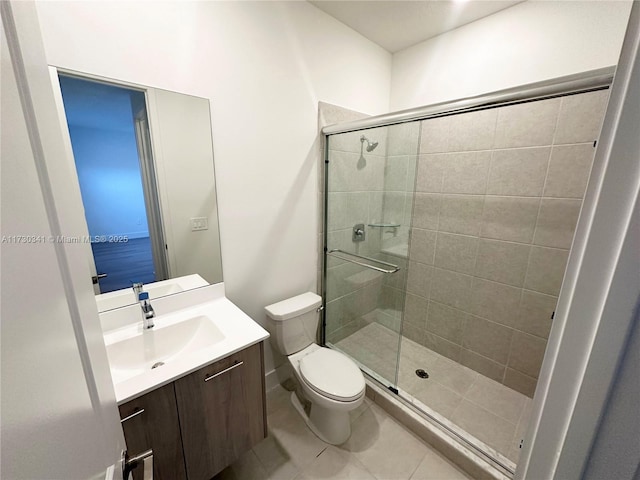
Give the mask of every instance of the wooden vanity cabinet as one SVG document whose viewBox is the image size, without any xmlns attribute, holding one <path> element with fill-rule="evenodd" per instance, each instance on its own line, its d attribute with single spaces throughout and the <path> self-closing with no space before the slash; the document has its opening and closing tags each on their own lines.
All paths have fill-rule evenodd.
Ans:
<svg viewBox="0 0 640 480">
<path fill-rule="evenodd" d="M 263 344 L 259 343 L 199 370 L 175 381 L 175 391 L 179 414 L 187 475 L 190 480 L 203 480 L 211 478 L 236 460 L 249 449 L 267 436 L 266 411 L 263 356 Z"/>
<path fill-rule="evenodd" d="M 154 455 L 154 479 L 188 480 L 206 480 L 210 479 L 267 436 L 263 343 L 260 342 L 176 380 L 149 393 L 120 406 L 120 413 L 122 424 L 129 454 L 133 456 L 151 448 Z M 134 480 L 138 480 L 137 474 L 134 469 Z"/>
<path fill-rule="evenodd" d="M 182 447 L 180 428 L 173 382 L 120 406 L 119 411 L 129 456 L 135 456 L 149 449 L 153 449 L 153 479 L 158 480 L 187 480 Z M 142 480 L 142 469 L 138 468 L 133 470 L 133 480 Z"/>
</svg>

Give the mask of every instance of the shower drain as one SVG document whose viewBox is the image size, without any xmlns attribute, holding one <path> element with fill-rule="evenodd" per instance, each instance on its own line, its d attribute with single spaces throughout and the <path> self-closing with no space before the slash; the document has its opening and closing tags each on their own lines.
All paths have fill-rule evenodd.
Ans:
<svg viewBox="0 0 640 480">
<path fill-rule="evenodd" d="M 429 378 L 429 375 L 425 370 L 421 369 L 417 369 L 415 372 L 417 376 L 424 379 Z"/>
<path fill-rule="evenodd" d="M 158 362 L 152 365 L 151 369 L 154 369 L 160 366 L 164 365 L 164 362 L 160 362 L 162 361 Z"/>
</svg>

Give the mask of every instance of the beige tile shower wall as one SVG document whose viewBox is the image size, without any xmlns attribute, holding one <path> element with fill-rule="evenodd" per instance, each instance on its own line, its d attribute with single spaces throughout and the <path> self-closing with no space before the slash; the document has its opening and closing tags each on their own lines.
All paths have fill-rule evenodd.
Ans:
<svg viewBox="0 0 640 480">
<path fill-rule="evenodd" d="M 384 171 L 384 185 L 383 208 L 381 221 L 386 224 L 399 224 L 401 227 L 393 228 L 379 229 L 382 252 L 391 252 L 406 258 L 408 245 L 408 234 L 411 223 L 413 196 L 420 129 L 420 122 L 411 122 L 387 127 L 387 146 Z"/>
<path fill-rule="evenodd" d="M 382 260 L 400 266 L 400 272 L 384 275 L 383 285 L 375 320 L 394 331 L 399 332 L 402 315 L 407 273 L 408 238 L 411 224 L 412 208 L 420 130 L 420 122 L 410 122 L 387 127 L 387 145 L 384 178 L 384 187 L 382 223 L 400 225 L 399 227 L 372 228 L 371 233 L 379 236 L 380 252 L 376 257 Z"/>
<path fill-rule="evenodd" d="M 530 397 L 534 392 L 573 236 L 589 174 L 609 91 L 599 91 L 422 121 L 405 308 L 404 335 Z"/>
</svg>

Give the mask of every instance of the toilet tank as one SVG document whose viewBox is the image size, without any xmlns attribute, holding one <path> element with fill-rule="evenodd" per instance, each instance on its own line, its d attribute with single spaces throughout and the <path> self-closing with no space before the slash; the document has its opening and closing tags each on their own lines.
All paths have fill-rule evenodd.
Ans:
<svg viewBox="0 0 640 480">
<path fill-rule="evenodd" d="M 320 316 L 318 311 L 323 299 L 315 293 L 308 292 L 303 294 L 281 301 L 265 307 L 268 320 L 268 328 L 280 352 L 286 356 L 297 352 L 316 342 L 316 335 Z"/>
</svg>

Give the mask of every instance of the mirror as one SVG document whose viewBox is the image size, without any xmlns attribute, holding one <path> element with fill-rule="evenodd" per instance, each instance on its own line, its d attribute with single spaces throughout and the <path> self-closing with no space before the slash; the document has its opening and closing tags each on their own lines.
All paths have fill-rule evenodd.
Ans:
<svg viewBox="0 0 640 480">
<path fill-rule="evenodd" d="M 57 70 L 52 76 L 61 112 L 66 120 L 87 226 L 87 235 L 82 243 L 87 245 L 86 254 L 91 267 L 99 312 L 132 304 L 137 301 L 131 285 L 142 282 L 151 299 L 223 281 L 220 247 L 209 101 L 204 98 L 72 72 Z"/>
</svg>

